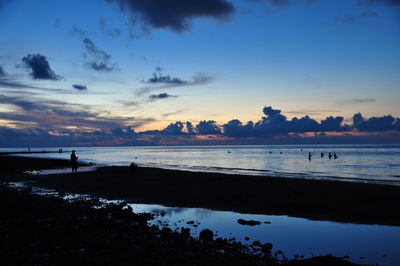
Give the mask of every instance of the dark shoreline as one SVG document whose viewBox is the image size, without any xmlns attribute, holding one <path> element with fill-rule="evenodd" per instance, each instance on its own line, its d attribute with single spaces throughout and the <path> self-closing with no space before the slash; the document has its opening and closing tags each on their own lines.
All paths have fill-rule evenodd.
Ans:
<svg viewBox="0 0 400 266">
<path fill-rule="evenodd" d="M 148 214 L 136 214 L 124 204 L 109 204 L 100 208 L 101 203 L 95 200 L 76 200 L 72 202 L 68 202 L 62 199 L 62 191 L 58 197 L 42 196 L 31 194 L 29 189 L 22 191 L 16 191 L 7 187 L 7 181 L 14 180 L 22 180 L 33 176 L 13 176 L 28 170 L 40 170 L 47 163 L 54 167 L 65 167 L 66 161 L 47 159 L 32 159 L 28 165 L 21 166 L 21 162 L 27 162 L 27 158 L 0 156 L 1 169 L 5 169 L 7 161 L 8 172 L 0 171 L 0 180 L 3 184 L 0 188 L 0 256 L 2 264 L 9 265 L 325 265 L 329 266 L 358 265 L 341 258 L 329 255 L 310 258 L 289 260 L 285 259 L 280 251 L 272 251 L 272 243 L 244 245 L 239 242 L 221 238 L 213 240 L 212 231 L 207 232 L 198 239 L 191 238 L 189 229 L 181 229 L 181 232 L 175 232 L 168 228 L 160 229 L 155 226 L 148 226 L 147 221 L 154 218 Z M 81 174 L 74 175 L 59 175 L 66 178 L 85 178 Z M 128 170 L 124 167 L 105 169 L 108 170 Z"/>
<path fill-rule="evenodd" d="M 62 174 L 42 176 L 28 176 L 10 179 L 14 181 L 30 180 L 35 181 L 36 185 L 67 192 L 82 193 L 114 199 L 124 199 L 138 203 L 149 203 L 180 207 L 200 207 L 212 209 L 257 214 L 284 215 L 306 218 L 316 220 L 325 220 L 349 223 L 389 225 L 400 226 L 400 221 L 396 211 L 400 209 L 400 187 L 396 186 L 335 181 L 252 176 L 170 170 L 155 168 L 139 167 L 132 171 L 127 167 L 102 167 L 93 172 L 85 172 L 74 175 L 68 174 Z M 54 160 L 60 165 L 68 161 Z M 53 164 L 52 158 L 46 163 Z M 22 157 L 7 157 L 16 159 Z"/>
</svg>

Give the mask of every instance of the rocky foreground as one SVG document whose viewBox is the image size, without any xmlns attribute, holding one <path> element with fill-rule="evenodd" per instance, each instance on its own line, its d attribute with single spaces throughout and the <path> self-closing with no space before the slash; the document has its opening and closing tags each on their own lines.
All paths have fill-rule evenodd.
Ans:
<svg viewBox="0 0 400 266">
<path fill-rule="evenodd" d="M 0 264 L 5 265 L 283 265 L 357 265 L 340 258 L 328 256 L 302 260 L 278 261 L 279 254 L 271 252 L 272 244 L 246 246 L 238 242 L 221 239 L 214 239 L 212 231 L 208 230 L 202 231 L 199 239 L 191 238 L 190 229 L 182 228 L 180 232 L 172 231 L 168 228 L 160 229 L 156 226 L 148 226 L 148 221 L 155 218 L 149 214 L 135 214 L 126 204 L 118 204 L 102 205 L 97 200 L 87 201 L 78 200 L 73 202 L 66 201 L 60 197 L 54 197 L 33 195 L 26 192 L 11 190 L 3 186 L 0 190 Z"/>
</svg>

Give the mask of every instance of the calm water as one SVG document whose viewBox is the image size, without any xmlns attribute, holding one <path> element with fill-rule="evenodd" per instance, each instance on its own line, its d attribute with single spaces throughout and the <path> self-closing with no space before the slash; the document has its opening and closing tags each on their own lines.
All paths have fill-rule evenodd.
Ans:
<svg viewBox="0 0 400 266">
<path fill-rule="evenodd" d="M 395 185 L 400 185 L 400 144 L 394 145 L 296 145 L 222 146 L 169 147 L 72 147 L 62 148 L 69 151 L 72 149 L 76 149 L 80 160 L 103 165 L 129 165 L 132 161 L 141 165 L 177 169 L 230 173 L 237 173 L 268 176 L 308 178 L 313 179 L 337 179 L 358 182 L 385 183 Z M 57 154 L 39 154 L 31 156 L 69 159 L 69 153 Z M 328 152 L 336 152 L 338 159 L 328 159 Z M 58 148 L 42 148 L 38 149 L 31 149 L 31 151 L 52 150 L 58 150 Z M 311 162 L 307 159 L 310 151 L 313 156 Z M 19 150 L 2 148 L 0 151 Z M 321 152 L 325 154 L 324 158 L 319 157 Z"/>
</svg>

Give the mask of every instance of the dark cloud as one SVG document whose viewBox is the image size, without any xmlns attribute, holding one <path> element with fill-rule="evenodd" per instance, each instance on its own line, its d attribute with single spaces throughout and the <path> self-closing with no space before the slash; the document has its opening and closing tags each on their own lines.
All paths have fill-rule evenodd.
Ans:
<svg viewBox="0 0 400 266">
<path fill-rule="evenodd" d="M 103 72 L 110 72 L 115 70 L 116 66 L 115 64 L 111 63 L 111 55 L 102 50 L 99 49 L 93 42 L 93 41 L 88 38 L 84 38 L 83 41 L 84 46 L 86 49 L 86 53 L 82 53 L 86 61 L 86 66 L 91 69 L 96 71 Z"/>
<path fill-rule="evenodd" d="M 232 120 L 222 126 L 224 130 L 224 135 L 235 137 L 264 137 L 279 134 L 299 133 L 310 132 L 341 131 L 347 130 L 348 129 L 342 125 L 343 117 L 329 117 L 319 123 L 307 115 L 301 118 L 294 117 L 293 119 L 289 120 L 282 114 L 281 110 L 275 109 L 271 107 L 264 107 L 263 110 L 264 115 L 258 122 L 254 123 L 251 121 L 244 125 L 237 119 Z"/>
<path fill-rule="evenodd" d="M 131 17 L 133 21 L 140 21 L 144 26 L 159 29 L 168 29 L 177 32 L 182 32 L 189 29 L 193 19 L 203 17 L 218 19 L 225 19 L 235 11 L 234 6 L 226 0 L 190 0 L 180 1 L 176 0 L 172 1 L 158 0 L 105 0 L 108 2 L 114 2 L 118 4 L 121 10 L 128 13 Z"/>
<path fill-rule="evenodd" d="M 135 93 L 139 96 L 149 93 L 156 90 L 188 86 L 204 85 L 212 81 L 213 77 L 205 73 L 198 73 L 193 76 L 191 80 L 185 80 L 180 78 L 172 77 L 169 75 L 164 75 L 160 73 L 153 73 L 153 77 L 146 80 L 141 81 L 150 85 L 154 85 L 155 86 L 141 88 Z"/>
<path fill-rule="evenodd" d="M 121 30 L 117 28 L 108 26 L 106 22 L 104 17 L 100 17 L 99 22 L 100 28 L 104 35 L 111 37 L 119 37 L 121 33 Z"/>
<path fill-rule="evenodd" d="M 42 55 L 38 54 L 29 54 L 21 59 L 24 62 L 25 66 L 31 70 L 31 75 L 33 79 L 58 80 L 62 78 L 62 77 L 58 75 L 57 76 L 53 70 L 52 70 L 46 57 Z"/>
<path fill-rule="evenodd" d="M 153 94 L 149 96 L 149 100 L 153 101 L 157 100 L 162 99 L 174 98 L 178 96 L 171 95 L 167 93 L 161 93 L 159 94 Z"/>
<path fill-rule="evenodd" d="M 375 102 L 377 101 L 373 98 L 355 98 L 357 99 L 353 99 L 352 101 L 358 103 L 366 103 Z"/>
<path fill-rule="evenodd" d="M 199 124 L 196 125 L 196 131 L 201 135 L 220 134 L 221 132 L 220 128 L 218 126 L 215 121 L 211 120 L 207 121 L 203 120 L 205 121 L 200 121 Z"/>
<path fill-rule="evenodd" d="M 77 90 L 81 91 L 85 90 L 89 90 L 88 89 L 86 85 L 74 84 L 73 83 L 72 87 Z"/>
<path fill-rule="evenodd" d="M 363 132 L 377 132 L 382 131 L 399 130 L 398 123 L 398 118 L 396 119 L 390 115 L 388 115 L 380 117 L 372 117 L 368 119 L 364 119 L 361 114 L 355 114 L 357 115 L 353 116 L 353 120 L 355 123 L 355 128 Z"/>
<path fill-rule="evenodd" d="M 153 84 L 161 83 L 162 84 L 169 84 L 180 85 L 185 84 L 188 82 L 180 78 L 172 77 L 169 75 L 163 75 L 160 73 L 153 73 L 153 77 L 148 79 L 149 80 L 145 81 L 146 83 Z"/>
<path fill-rule="evenodd" d="M 400 6 L 400 0 L 358 0 L 358 4 L 364 6 L 382 5 L 393 6 Z"/>
<path fill-rule="evenodd" d="M 335 117 L 331 116 L 328 117 L 320 122 L 320 131 L 324 132 L 325 131 L 337 131 L 335 132 L 343 131 L 344 129 L 342 125 L 344 118 L 340 116 Z"/>
</svg>

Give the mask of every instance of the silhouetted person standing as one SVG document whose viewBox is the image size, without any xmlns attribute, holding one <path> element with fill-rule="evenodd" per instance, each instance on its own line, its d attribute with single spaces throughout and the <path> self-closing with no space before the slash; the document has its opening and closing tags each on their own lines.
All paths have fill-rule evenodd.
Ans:
<svg viewBox="0 0 400 266">
<path fill-rule="evenodd" d="M 333 154 L 334 158 L 335 159 L 339 158 L 338 157 L 336 153 Z"/>
<path fill-rule="evenodd" d="M 321 158 L 325 157 L 324 156 L 324 153 L 322 151 L 321 153 Z"/>
<path fill-rule="evenodd" d="M 332 153 L 330 151 L 328 155 L 329 159 L 333 158 L 332 157 Z"/>
<path fill-rule="evenodd" d="M 75 153 L 75 149 L 74 151 L 73 149 L 70 157 L 72 170 L 73 173 L 77 173 L 78 165 L 77 158 L 78 160 L 78 158 Z"/>
<path fill-rule="evenodd" d="M 312 153 L 310 151 L 308 155 L 308 159 L 311 163 L 312 156 Z"/>
</svg>

